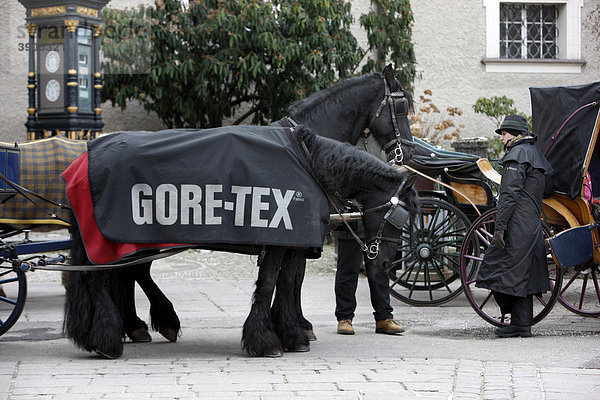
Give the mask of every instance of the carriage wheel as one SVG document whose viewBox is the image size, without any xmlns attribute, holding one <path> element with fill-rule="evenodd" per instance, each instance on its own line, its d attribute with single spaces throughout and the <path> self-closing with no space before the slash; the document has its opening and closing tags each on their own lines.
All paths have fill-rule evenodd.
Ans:
<svg viewBox="0 0 600 400">
<path fill-rule="evenodd" d="M 558 301 L 569 310 L 579 315 L 590 317 L 600 317 L 600 270 L 598 264 L 589 264 L 582 267 L 577 267 L 564 271 L 565 277 Z"/>
<path fill-rule="evenodd" d="M 0 336 L 9 330 L 19 318 L 24 307 L 27 293 L 27 286 L 25 274 L 21 269 L 7 269 L 5 270 L 0 268 Z"/>
<path fill-rule="evenodd" d="M 469 219 L 456 207 L 445 201 L 433 198 L 419 198 L 421 213 L 413 228 L 412 240 L 408 228 L 403 229 L 402 239 L 403 243 L 399 246 L 396 258 L 389 271 L 390 285 L 390 294 L 397 299 L 408 304 L 418 306 L 430 306 L 442 304 L 459 295 L 462 289 L 459 277 L 460 251 L 463 239 L 470 224 Z"/>
<path fill-rule="evenodd" d="M 490 290 L 475 287 L 476 275 L 485 252 L 493 235 L 497 210 L 493 209 L 485 213 L 474 221 L 466 236 L 462 247 L 460 268 L 461 280 L 465 294 L 469 302 L 478 315 L 488 322 L 498 327 L 508 325 L 510 321 L 506 315 L 501 314 L 500 310 L 494 299 Z M 534 324 L 538 323 L 549 313 L 557 299 L 562 285 L 563 273 L 562 269 L 556 267 L 548 250 L 546 260 L 547 260 L 551 289 L 551 293 L 540 296 L 534 296 Z M 548 238 L 548 230 L 544 226 L 544 234 Z"/>
</svg>

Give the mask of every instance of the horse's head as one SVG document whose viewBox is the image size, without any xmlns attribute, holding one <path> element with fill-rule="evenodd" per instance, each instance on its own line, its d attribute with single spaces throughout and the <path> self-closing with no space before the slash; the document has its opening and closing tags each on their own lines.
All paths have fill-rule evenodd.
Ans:
<svg viewBox="0 0 600 400">
<path fill-rule="evenodd" d="M 396 256 L 398 244 L 401 244 L 402 228 L 405 224 L 414 222 L 414 217 L 418 211 L 417 192 L 412 188 L 416 176 L 412 175 L 403 180 L 393 192 L 375 192 L 370 194 L 368 198 L 363 201 L 363 223 L 365 231 L 367 263 L 379 269 L 388 269 Z"/>
<path fill-rule="evenodd" d="M 408 162 L 414 151 L 414 144 L 409 124 L 408 115 L 413 108 L 413 102 L 411 94 L 403 88 L 402 84 L 396 79 L 392 65 L 390 63 L 382 72 L 384 90 L 382 103 L 377 103 L 371 111 L 370 118 L 369 131 L 382 147 L 387 155 L 389 161 L 394 161 L 395 164 L 402 164 Z"/>
</svg>

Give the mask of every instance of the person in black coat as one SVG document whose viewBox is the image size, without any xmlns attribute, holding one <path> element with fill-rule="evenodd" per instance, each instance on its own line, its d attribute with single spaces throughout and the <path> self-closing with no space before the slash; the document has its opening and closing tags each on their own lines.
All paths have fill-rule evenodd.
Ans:
<svg viewBox="0 0 600 400">
<path fill-rule="evenodd" d="M 507 115 L 497 131 L 504 143 L 505 153 L 500 162 L 504 169 L 501 183 L 498 210 L 493 238 L 490 246 L 486 252 L 477 275 L 476 287 L 490 289 L 503 314 L 511 314 L 510 326 L 495 329 L 495 334 L 500 337 L 531 337 L 531 326 L 533 322 L 533 295 L 551 290 L 546 261 L 546 253 L 541 220 L 542 204 L 545 182 L 545 175 L 550 173 L 552 169 L 549 163 L 534 145 L 536 136 L 528 132 L 526 120 L 522 117 L 517 115 Z"/>
</svg>

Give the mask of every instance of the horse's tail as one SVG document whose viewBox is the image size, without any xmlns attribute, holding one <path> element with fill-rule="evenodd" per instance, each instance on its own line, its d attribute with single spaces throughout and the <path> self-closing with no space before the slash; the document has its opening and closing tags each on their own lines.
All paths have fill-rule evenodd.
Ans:
<svg viewBox="0 0 600 400">
<path fill-rule="evenodd" d="M 66 336 L 71 339 L 76 346 L 88 351 L 96 351 L 111 358 L 119 357 L 122 353 L 123 344 L 122 335 L 123 328 L 120 316 L 111 299 L 107 288 L 109 277 L 106 272 L 92 272 L 70 271 L 66 291 L 63 330 Z M 72 216 L 71 223 L 71 255 L 72 265 L 87 265 L 91 264 L 87 256 L 76 219 Z"/>
</svg>

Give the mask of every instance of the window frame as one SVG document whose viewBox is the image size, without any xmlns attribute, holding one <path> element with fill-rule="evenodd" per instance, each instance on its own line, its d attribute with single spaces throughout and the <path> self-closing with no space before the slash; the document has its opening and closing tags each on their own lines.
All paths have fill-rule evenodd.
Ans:
<svg viewBox="0 0 600 400">
<path fill-rule="evenodd" d="M 483 0 L 486 17 L 486 53 L 482 61 L 485 66 L 485 72 L 551 73 L 581 73 L 581 68 L 585 63 L 581 58 L 581 12 L 583 5 L 583 0 Z M 557 38 L 557 45 L 559 49 L 558 59 L 514 59 L 500 58 L 500 3 L 525 4 L 541 4 L 557 6 L 559 13 L 557 23 L 559 34 Z"/>
</svg>

